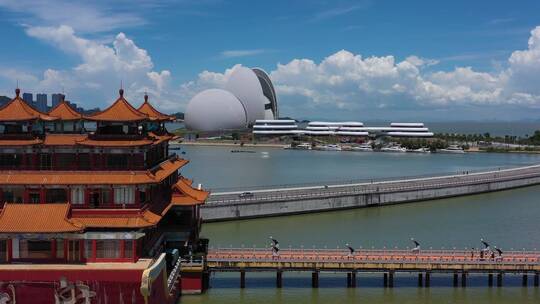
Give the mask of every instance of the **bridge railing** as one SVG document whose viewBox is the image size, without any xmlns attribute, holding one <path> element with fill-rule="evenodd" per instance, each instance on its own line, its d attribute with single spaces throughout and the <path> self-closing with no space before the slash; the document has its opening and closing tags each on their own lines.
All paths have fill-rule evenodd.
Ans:
<svg viewBox="0 0 540 304">
<path fill-rule="evenodd" d="M 491 257 L 491 253 L 486 252 L 482 259 L 479 251 L 463 250 L 421 250 L 417 253 L 410 250 L 394 249 L 356 249 L 354 253 L 350 254 L 348 250 L 340 249 L 286 249 L 280 250 L 278 255 L 272 253 L 271 249 L 261 248 L 222 248 L 218 249 L 210 249 L 208 255 L 208 261 L 215 262 L 325 262 L 368 263 L 427 263 L 450 264 L 455 263 L 468 264 L 536 265 L 540 264 L 540 251 L 505 251 L 500 257 L 496 252 Z"/>
<path fill-rule="evenodd" d="M 331 188 L 324 186 L 318 188 L 291 190 L 282 189 L 271 192 L 253 193 L 252 196 L 243 198 L 233 195 L 229 195 L 218 198 L 210 199 L 208 203 L 213 204 L 236 202 L 247 202 L 254 201 L 295 199 L 349 195 L 353 195 L 370 193 L 400 191 L 420 189 L 430 189 L 440 187 L 467 185 L 478 183 L 501 181 L 511 179 L 528 178 L 540 176 L 540 171 L 536 170 L 525 170 L 523 171 L 513 172 L 489 173 L 478 175 L 466 175 L 458 177 L 440 177 L 439 179 L 423 180 L 397 181 L 395 183 L 377 184 L 345 185 Z"/>
<path fill-rule="evenodd" d="M 504 165 L 485 169 L 469 170 L 447 171 L 443 172 L 422 174 L 403 176 L 377 177 L 368 178 L 348 179 L 328 181 L 321 181 L 301 183 L 281 184 L 276 184 L 261 186 L 235 187 L 221 187 L 207 188 L 213 193 L 225 192 L 242 191 L 270 190 L 275 189 L 282 189 L 304 187 L 313 187 L 326 185 L 331 186 L 364 183 L 369 183 L 388 182 L 407 179 L 414 179 L 438 177 L 453 175 L 475 174 L 510 169 L 514 169 L 527 166 L 533 166 L 538 164 L 536 163 L 527 163 L 529 164 L 513 165 Z"/>
</svg>

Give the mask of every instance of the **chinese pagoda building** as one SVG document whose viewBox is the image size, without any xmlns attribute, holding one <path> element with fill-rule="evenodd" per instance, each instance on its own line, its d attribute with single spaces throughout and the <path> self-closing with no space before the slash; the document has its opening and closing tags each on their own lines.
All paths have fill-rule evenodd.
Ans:
<svg viewBox="0 0 540 304">
<path fill-rule="evenodd" d="M 164 123 L 172 118 L 159 112 L 148 103 L 148 97 L 139 109 L 134 108 L 124 97 L 121 89 L 118 99 L 106 109 L 89 116 L 82 115 L 63 100 L 48 113 L 42 113 L 22 100 L 18 88 L 15 98 L 0 108 L 0 282 L 0 300 L 24 303 L 77 303 L 74 298 L 89 300 L 83 303 L 174 303 L 181 287 L 178 278 L 178 263 L 171 262 L 171 251 L 177 256 L 188 253 L 192 256 L 205 250 L 199 239 L 200 221 L 199 207 L 210 194 L 199 187 L 193 187 L 191 180 L 179 174 L 179 170 L 189 162 L 169 152 L 168 142 L 175 137 L 165 129 Z M 202 273 L 194 277 L 202 279 Z"/>
</svg>

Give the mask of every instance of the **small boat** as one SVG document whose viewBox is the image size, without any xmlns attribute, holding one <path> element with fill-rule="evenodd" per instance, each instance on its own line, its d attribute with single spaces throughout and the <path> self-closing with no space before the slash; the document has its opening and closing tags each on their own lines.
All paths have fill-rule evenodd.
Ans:
<svg viewBox="0 0 540 304">
<path fill-rule="evenodd" d="M 444 149 L 440 149 L 436 151 L 439 153 L 447 153 L 458 154 L 462 154 L 466 152 L 460 147 L 456 145 L 451 145 Z"/>
<path fill-rule="evenodd" d="M 429 148 L 421 147 L 422 148 L 414 149 L 408 149 L 407 152 L 418 153 L 431 153 L 430 149 Z"/>
<path fill-rule="evenodd" d="M 373 150 L 373 149 L 370 144 L 365 143 L 358 146 L 355 146 L 351 147 L 352 152 L 353 151 L 368 152 L 372 152 Z"/>
<path fill-rule="evenodd" d="M 284 149 L 301 150 L 310 150 L 312 149 L 312 145 L 309 143 L 302 143 L 294 146 L 290 145 L 285 146 Z"/>
<path fill-rule="evenodd" d="M 391 145 L 389 146 L 384 147 L 379 151 L 386 152 L 406 152 L 407 150 L 406 148 L 402 147 L 399 145 Z"/>
<path fill-rule="evenodd" d="M 256 153 L 256 151 L 248 150 L 231 150 L 231 153 Z"/>
<path fill-rule="evenodd" d="M 328 144 L 326 145 L 318 146 L 317 148 L 318 150 L 329 151 L 340 151 L 342 150 L 340 146 L 335 144 Z"/>
</svg>

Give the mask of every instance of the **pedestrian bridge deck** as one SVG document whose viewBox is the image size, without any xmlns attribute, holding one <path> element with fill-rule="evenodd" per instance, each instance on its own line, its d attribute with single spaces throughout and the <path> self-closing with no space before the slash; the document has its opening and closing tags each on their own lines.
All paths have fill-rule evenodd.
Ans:
<svg viewBox="0 0 540 304">
<path fill-rule="evenodd" d="M 540 251 L 506 251 L 501 256 L 488 253 L 481 257 L 480 251 L 462 250 L 421 250 L 417 253 L 407 250 L 390 249 L 386 250 L 358 249 L 351 255 L 348 250 L 338 249 L 284 249 L 279 251 L 279 256 L 274 255 L 270 249 L 258 248 L 225 248 L 221 249 L 210 249 L 206 261 L 209 271 L 291 271 L 382 272 L 394 271 L 399 272 L 496 272 L 535 273 L 540 271 Z"/>
</svg>

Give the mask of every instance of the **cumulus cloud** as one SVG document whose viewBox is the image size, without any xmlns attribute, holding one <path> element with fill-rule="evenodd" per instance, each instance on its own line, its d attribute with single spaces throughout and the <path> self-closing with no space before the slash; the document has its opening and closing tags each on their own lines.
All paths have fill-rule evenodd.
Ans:
<svg viewBox="0 0 540 304">
<path fill-rule="evenodd" d="M 462 106 L 506 105 L 521 109 L 540 108 L 540 41 L 540 26 L 531 31 L 527 48 L 513 52 L 502 67 L 490 72 L 476 70 L 471 67 L 457 67 L 452 70 L 435 70 L 439 61 L 414 55 L 401 60 L 391 55 L 366 57 L 346 50 L 342 50 L 330 55 L 318 62 L 307 58 L 298 58 L 276 66 L 270 73 L 280 99 L 280 107 L 298 111 L 289 115 L 295 115 L 307 109 L 317 109 L 322 112 L 341 109 L 350 113 L 357 111 L 373 109 L 407 109 L 444 110 Z M 25 73 L 8 73 L 6 68 L 0 76 L 7 77 L 17 75 L 36 90 L 57 91 L 62 88 L 80 98 L 95 98 L 100 106 L 107 101 L 112 102 L 111 94 L 118 89 L 121 80 L 125 83 L 127 97 L 134 97 L 134 104 L 146 92 L 155 98 L 154 102 L 163 109 L 173 111 L 181 110 L 192 96 L 206 88 L 223 88 L 229 77 L 241 65 L 236 65 L 222 72 L 202 71 L 194 80 L 175 85 L 172 73 L 168 70 L 155 71 L 151 55 L 123 33 L 118 33 L 110 44 L 81 37 L 73 28 L 65 25 L 56 27 L 28 27 L 25 32 L 30 36 L 51 44 L 81 61 L 73 68 L 64 70 L 46 69 L 40 77 Z"/>
<path fill-rule="evenodd" d="M 47 69 L 41 78 L 30 85 L 35 89 L 45 91 L 58 91 L 61 87 L 70 95 L 81 98 L 86 94 L 94 98 L 99 98 L 98 104 L 103 105 L 107 101 L 112 103 L 111 97 L 120 86 L 121 81 L 125 86 L 127 96 L 142 100 L 141 96 L 145 91 L 159 98 L 154 101 L 158 106 L 169 109 L 177 107 L 175 92 L 170 87 L 171 72 L 167 70 L 153 71 L 154 65 L 150 56 L 147 51 L 137 46 L 135 42 L 122 33 L 117 34 L 111 44 L 105 44 L 78 36 L 72 27 L 63 25 L 58 27 L 31 27 L 26 29 L 26 33 L 30 36 L 51 44 L 67 53 L 76 57 L 80 60 L 79 64 L 68 70 L 61 70 Z M 132 103 L 137 104 L 136 99 Z"/>
</svg>

